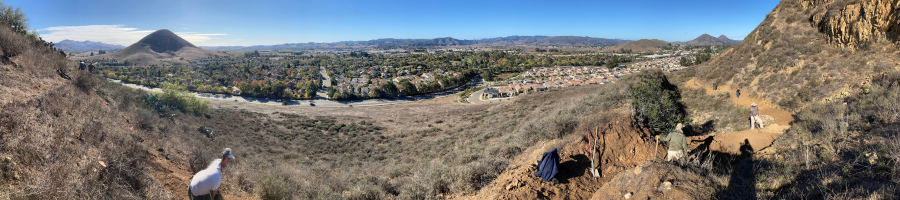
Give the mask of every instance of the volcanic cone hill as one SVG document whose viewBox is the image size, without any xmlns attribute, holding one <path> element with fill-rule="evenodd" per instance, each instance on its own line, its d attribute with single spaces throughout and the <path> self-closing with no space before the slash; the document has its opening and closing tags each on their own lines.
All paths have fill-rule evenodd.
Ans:
<svg viewBox="0 0 900 200">
<path fill-rule="evenodd" d="M 720 35 L 717 39 L 727 44 L 740 44 L 741 42 L 741 40 L 733 40 L 724 35 Z"/>
<path fill-rule="evenodd" d="M 736 40 L 732 40 L 724 35 L 722 35 L 717 38 L 707 34 L 702 34 L 704 35 L 699 36 L 693 40 L 685 42 L 675 43 L 688 46 L 708 46 L 725 45 L 738 44 L 742 41 Z"/>
<path fill-rule="evenodd" d="M 188 60 L 204 58 L 214 56 L 225 56 L 225 54 L 219 52 L 201 49 L 180 37 L 167 29 L 161 29 L 146 36 L 137 42 L 122 50 L 107 54 L 90 57 L 90 59 L 114 59 L 122 61 L 126 61 L 135 65 L 163 64 L 168 65 L 183 64 L 187 64 Z"/>
</svg>

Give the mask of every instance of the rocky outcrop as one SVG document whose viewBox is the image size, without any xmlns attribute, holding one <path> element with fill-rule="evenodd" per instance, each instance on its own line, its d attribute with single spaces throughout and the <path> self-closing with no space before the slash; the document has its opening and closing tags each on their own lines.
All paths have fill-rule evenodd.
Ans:
<svg viewBox="0 0 900 200">
<path fill-rule="evenodd" d="M 885 39 L 889 39 L 896 42 L 900 37 L 900 27 L 897 21 L 899 12 L 897 12 L 900 5 L 897 0 L 873 0 L 865 1 L 835 0 L 831 1 L 825 0 L 801 0 L 800 6 L 804 9 L 814 9 L 809 21 L 811 25 L 827 36 L 826 39 L 833 44 L 842 47 L 846 47 L 857 48 L 869 42 L 876 42 Z"/>
</svg>

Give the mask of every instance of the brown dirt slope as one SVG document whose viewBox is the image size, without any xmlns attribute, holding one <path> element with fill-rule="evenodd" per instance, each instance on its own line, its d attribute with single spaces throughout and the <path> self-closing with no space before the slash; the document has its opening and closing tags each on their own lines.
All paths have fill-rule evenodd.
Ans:
<svg viewBox="0 0 900 200">
<path fill-rule="evenodd" d="M 632 199 L 710 199 L 716 191 L 726 186 L 728 182 L 726 178 L 710 173 L 705 170 L 688 166 L 680 166 L 676 163 L 672 162 L 666 162 L 662 160 L 651 160 L 640 165 L 632 169 L 621 171 L 607 184 L 603 185 L 591 198 L 600 200 L 607 199 L 629 199 L 625 197 L 627 196 Z"/>
<path fill-rule="evenodd" d="M 694 165 L 686 165 L 658 160 L 652 160 L 637 167 L 620 172 L 593 195 L 591 199 L 621 199 L 627 195 L 631 198 L 644 199 L 662 198 L 667 199 L 708 199 L 732 184 L 728 177 L 720 175 Z M 768 118 L 765 128 L 732 132 L 715 135 L 693 136 L 689 138 L 689 147 L 692 152 L 716 152 L 733 155 L 738 155 L 746 151 L 753 153 L 769 146 L 789 128 L 793 118 L 792 113 L 773 108 L 771 103 L 746 95 L 739 98 L 729 98 L 729 101 L 737 105 L 748 105 L 753 102 L 757 103 L 764 118 Z M 714 90 L 710 85 L 699 83 L 694 87 L 695 78 L 684 83 L 683 88 L 704 87 L 709 95 L 726 92 L 735 92 L 732 88 L 727 85 L 719 86 L 719 90 Z"/>
<path fill-rule="evenodd" d="M 708 146 L 710 150 L 732 154 L 739 154 L 740 147 L 749 142 L 752 151 L 755 152 L 760 150 L 769 146 L 789 128 L 794 119 L 793 114 L 787 111 L 779 110 L 773 103 L 748 95 L 744 94 L 739 98 L 728 98 L 729 101 L 736 105 L 749 108 L 751 103 L 757 103 L 760 110 L 760 114 L 764 121 L 764 129 L 752 129 L 709 136 L 694 136 L 689 138 L 694 141 L 710 141 L 710 144 L 692 142 L 691 149 L 701 145 Z M 683 87 L 692 88 L 699 86 L 705 88 L 708 94 L 713 95 L 720 93 L 732 93 L 737 91 L 728 85 L 720 85 L 716 91 L 710 85 L 702 83 L 695 79 L 693 79 L 684 83 Z M 749 118 L 745 123 L 749 127 L 750 123 Z M 696 81 L 698 86 L 693 86 Z"/>
<path fill-rule="evenodd" d="M 654 142 L 645 139 L 651 134 L 638 123 L 626 115 L 617 115 L 616 120 L 600 126 L 599 143 L 595 162 L 599 171 L 602 173 L 602 177 L 591 177 L 588 173 L 591 163 L 590 157 L 591 153 L 587 140 L 585 130 L 578 130 L 571 137 L 551 141 L 531 151 L 520 156 L 500 175 L 490 184 L 475 194 L 456 197 L 458 199 L 587 199 L 616 174 L 623 170 L 632 168 L 644 162 L 653 158 L 654 150 L 660 151 L 656 155 L 661 158 L 665 155 L 665 147 L 654 148 Z M 536 170 L 536 164 L 543 153 L 552 150 L 552 146 L 557 146 L 561 144 L 566 146 L 559 150 L 560 156 L 560 172 L 556 177 L 560 180 L 559 184 L 542 181 L 539 177 L 534 176 Z"/>
<path fill-rule="evenodd" d="M 872 82 L 882 78 L 884 73 L 900 71 L 897 58 L 900 27 L 898 22 L 900 14 L 900 7 L 895 6 L 895 1 L 886 0 L 854 1 L 789 0 L 783 1 L 772 10 L 754 31 L 747 35 L 742 43 L 726 51 L 705 64 L 698 67 L 697 76 L 705 82 L 723 82 L 733 86 L 742 88 L 745 93 L 753 95 L 777 104 L 781 107 L 795 111 L 809 105 L 810 102 L 823 102 L 842 99 L 861 92 L 865 89 L 872 87 Z"/>
</svg>

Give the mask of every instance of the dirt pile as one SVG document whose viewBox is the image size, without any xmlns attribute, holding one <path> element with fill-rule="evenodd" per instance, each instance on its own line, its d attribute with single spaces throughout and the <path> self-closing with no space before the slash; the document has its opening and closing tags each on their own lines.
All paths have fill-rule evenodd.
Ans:
<svg viewBox="0 0 900 200">
<path fill-rule="evenodd" d="M 665 146 L 654 148 L 655 142 L 649 138 L 650 132 L 645 129 L 636 121 L 627 116 L 623 115 L 617 117 L 615 121 L 610 122 L 599 127 L 597 155 L 598 159 L 594 161 L 603 177 L 591 177 L 589 172 L 591 165 L 591 150 L 585 135 L 585 130 L 581 129 L 570 138 L 553 140 L 532 151 L 521 156 L 490 184 L 472 196 L 460 196 L 461 199 L 586 199 L 590 197 L 616 174 L 624 170 L 633 168 L 646 161 L 652 159 L 654 155 L 661 157 L 665 156 Z M 557 184 L 543 181 L 534 175 L 537 170 L 536 165 L 542 153 L 552 150 L 553 146 L 566 146 L 559 149 L 560 159 L 560 170 L 556 177 L 560 182 Z M 654 154 L 654 150 L 658 150 L 658 154 Z M 591 127 L 592 131 L 597 127 Z"/>
</svg>

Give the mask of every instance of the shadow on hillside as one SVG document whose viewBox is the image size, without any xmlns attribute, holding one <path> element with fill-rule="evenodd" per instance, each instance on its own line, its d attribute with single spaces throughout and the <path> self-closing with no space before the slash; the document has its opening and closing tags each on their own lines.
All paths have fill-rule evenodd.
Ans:
<svg viewBox="0 0 900 200">
<path fill-rule="evenodd" d="M 591 163 L 590 159 L 584 154 L 578 154 L 569 157 L 574 159 L 564 162 L 559 165 L 560 169 L 559 173 L 555 176 L 559 181 L 561 183 L 569 183 L 568 179 L 575 177 L 586 176 L 587 171 L 590 167 Z"/>
<path fill-rule="evenodd" d="M 715 195 L 714 199 L 756 199 L 757 195 L 756 186 L 758 181 L 757 176 L 754 172 L 756 166 L 768 165 L 768 162 L 764 160 L 757 160 L 753 158 L 753 148 L 747 139 L 745 140 L 739 149 L 740 153 L 736 155 L 718 152 L 712 152 L 716 154 L 714 162 L 716 166 L 730 166 L 731 175 L 727 187 Z"/>
<path fill-rule="evenodd" d="M 707 135 L 713 132 L 716 128 L 715 121 L 713 120 L 709 120 L 699 126 L 697 126 L 689 125 L 683 129 L 685 133 L 686 136 L 694 136 Z"/>
</svg>

